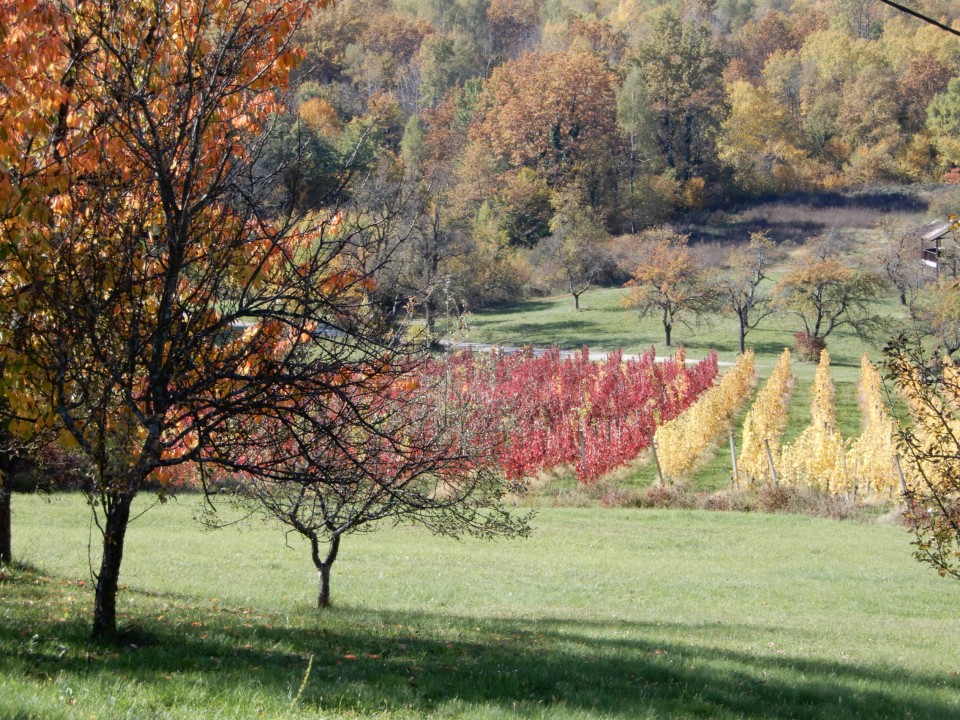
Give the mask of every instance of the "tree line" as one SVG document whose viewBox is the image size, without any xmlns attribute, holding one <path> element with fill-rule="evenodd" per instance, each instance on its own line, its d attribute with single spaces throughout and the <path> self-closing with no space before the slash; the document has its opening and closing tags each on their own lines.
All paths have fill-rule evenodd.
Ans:
<svg viewBox="0 0 960 720">
<path fill-rule="evenodd" d="M 761 3 L 726 0 L 696 0 L 650 5 L 636 2 L 588 4 L 562 0 L 347 0 L 307 22 L 297 37 L 307 55 L 283 118 L 288 146 L 309 149 L 310 177 L 298 178 L 303 202 L 349 157 L 352 162 L 388 165 L 394 180 L 417 192 L 424 208 L 407 263 L 395 266 L 382 289 L 386 301 L 408 296 L 413 285 L 432 289 L 420 300 L 429 324 L 450 296 L 470 308 L 515 299 L 528 292 L 568 290 L 575 299 L 590 284 L 629 279 L 603 253 L 608 236 L 631 235 L 694 210 L 744 198 L 802 190 L 831 190 L 895 182 L 940 181 L 960 160 L 956 139 L 960 123 L 960 56 L 955 37 L 871 0 Z M 925 0 L 918 8 L 949 23 L 958 20 L 956 7 L 938 0 Z"/>
</svg>

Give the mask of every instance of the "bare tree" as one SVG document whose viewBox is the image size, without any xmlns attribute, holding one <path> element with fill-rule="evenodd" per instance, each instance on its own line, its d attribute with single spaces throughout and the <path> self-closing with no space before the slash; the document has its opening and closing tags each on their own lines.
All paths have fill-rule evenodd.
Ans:
<svg viewBox="0 0 960 720">
<path fill-rule="evenodd" d="M 734 248 L 724 256 L 723 264 L 724 268 L 718 279 L 717 283 L 725 308 L 737 316 L 739 329 L 739 345 L 741 353 L 745 351 L 747 334 L 774 311 L 768 294 L 759 288 L 768 279 L 771 266 L 782 258 L 783 254 L 764 232 L 751 233 L 749 244 Z"/>
<path fill-rule="evenodd" d="M 242 479 L 238 493 L 253 511 L 263 511 L 308 540 L 319 580 L 317 607 L 326 608 L 331 603 L 330 574 L 345 535 L 374 529 L 385 522 L 418 524 L 444 536 L 521 536 L 530 533 L 526 517 L 512 515 L 499 504 L 508 487 L 497 461 L 497 450 L 503 439 L 499 428 L 489 424 L 478 395 L 483 389 L 452 377 L 446 365 L 425 359 L 406 366 L 354 368 L 354 383 L 332 396 L 324 387 L 318 397 L 308 394 L 279 408 L 268 409 L 255 427 L 236 425 L 236 432 L 221 432 L 204 461 L 228 469 Z"/>
</svg>

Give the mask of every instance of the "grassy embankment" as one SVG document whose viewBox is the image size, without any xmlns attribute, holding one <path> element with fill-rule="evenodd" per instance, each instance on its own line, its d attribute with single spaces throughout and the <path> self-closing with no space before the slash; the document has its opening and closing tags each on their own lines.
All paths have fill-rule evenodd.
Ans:
<svg viewBox="0 0 960 720">
<path fill-rule="evenodd" d="M 334 573 L 335 608 L 321 614 L 311 608 L 314 578 L 305 548 L 294 541 L 288 549 L 279 530 L 255 524 L 208 533 L 192 520 L 200 502 L 190 497 L 152 509 L 131 527 L 120 602 L 122 625 L 136 628 L 118 648 L 96 646 L 86 641 L 91 598 L 87 558 L 88 514 L 79 496 L 15 497 L 17 555 L 35 569 L 9 569 L 0 584 L 0 718 L 430 718 L 883 718 L 960 719 L 960 621 L 955 613 L 960 590 L 911 560 L 906 532 L 893 526 L 835 522 L 805 517 L 730 513 L 548 508 L 538 514 L 532 539 L 513 542 L 442 541 L 409 527 L 349 539 Z"/>
</svg>

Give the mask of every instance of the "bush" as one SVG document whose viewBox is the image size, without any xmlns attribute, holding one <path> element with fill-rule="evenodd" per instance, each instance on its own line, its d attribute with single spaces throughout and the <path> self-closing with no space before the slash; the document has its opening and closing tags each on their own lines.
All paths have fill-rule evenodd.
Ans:
<svg viewBox="0 0 960 720">
<path fill-rule="evenodd" d="M 794 334 L 795 340 L 795 347 L 797 354 L 801 361 L 810 362 L 818 362 L 821 353 L 826 347 L 825 340 L 820 337 L 816 337 L 805 332 L 799 332 Z"/>
<path fill-rule="evenodd" d="M 698 505 L 696 497 L 689 494 L 683 486 L 677 485 L 670 485 L 654 484 L 647 491 L 640 502 L 640 507 L 653 508 L 665 508 L 688 509 L 694 508 Z"/>
</svg>

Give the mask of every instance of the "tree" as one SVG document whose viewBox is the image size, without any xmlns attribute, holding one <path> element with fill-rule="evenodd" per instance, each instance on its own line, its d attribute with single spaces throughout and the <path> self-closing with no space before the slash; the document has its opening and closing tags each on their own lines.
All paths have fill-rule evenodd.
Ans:
<svg viewBox="0 0 960 720">
<path fill-rule="evenodd" d="M 722 123 L 718 144 L 719 158 L 731 167 L 737 184 L 742 191 L 755 194 L 795 190 L 802 184 L 796 169 L 805 156 L 798 146 L 798 139 L 785 109 L 771 94 L 744 81 L 736 81 L 729 86 L 731 113 Z"/>
<path fill-rule="evenodd" d="M 804 359 L 817 360 L 827 337 L 840 327 L 849 327 L 862 337 L 869 337 L 884 326 L 883 319 L 870 311 L 885 287 L 884 279 L 872 272 L 850 269 L 843 263 L 838 251 L 831 246 L 828 238 L 815 238 L 808 243 L 797 267 L 784 274 L 772 290 L 773 302 L 780 311 L 799 320 L 803 328 L 803 342 L 798 349 Z"/>
<path fill-rule="evenodd" d="M 685 21 L 672 9 L 665 8 L 659 11 L 652 23 L 648 37 L 637 47 L 636 62 L 642 71 L 649 99 L 657 119 L 657 139 L 668 167 L 674 169 L 681 181 L 703 176 L 715 161 L 715 137 L 721 122 L 729 111 L 721 77 L 726 63 L 724 55 L 714 44 L 710 29 L 705 25 Z"/>
<path fill-rule="evenodd" d="M 380 523 L 412 523 L 452 538 L 467 534 L 483 537 L 528 535 L 527 517 L 515 517 L 501 507 L 500 500 L 508 488 L 499 465 L 498 449 L 503 440 L 499 425 L 490 421 L 480 397 L 484 387 L 455 376 L 444 363 L 411 360 L 411 365 L 386 374 L 379 369 L 334 398 L 305 396 L 266 418 L 254 429 L 238 426 L 235 433 L 221 433 L 209 458 L 241 477 L 239 494 L 255 511 L 262 510 L 308 540 L 319 580 L 317 607 L 330 606 L 330 573 L 346 535 L 375 529 Z M 367 376 L 368 370 L 358 366 L 354 371 Z"/>
<path fill-rule="evenodd" d="M 665 344 L 670 347 L 675 323 L 688 324 L 688 316 L 697 319 L 717 308 L 718 295 L 716 287 L 709 282 L 688 248 L 688 236 L 677 233 L 666 227 L 660 227 L 646 232 L 640 236 L 638 255 L 643 258 L 635 267 L 627 284 L 631 290 L 622 303 L 624 307 L 636 309 L 641 316 L 660 313 L 665 336 Z"/>
<path fill-rule="evenodd" d="M 649 187 L 645 187 L 642 174 L 648 174 L 663 164 L 656 138 L 656 120 L 651 107 L 640 68 L 634 67 L 627 74 L 621 87 L 617 92 L 617 120 L 624 137 L 623 163 L 626 176 L 626 188 L 621 192 L 625 199 L 624 210 L 629 231 L 634 234 L 646 219 L 642 210 L 645 201 L 651 193 Z"/>
<path fill-rule="evenodd" d="M 293 401 L 304 392 L 338 394 L 357 381 L 339 369 L 369 359 L 386 368 L 406 339 L 386 330 L 369 302 L 371 245 L 386 243 L 387 221 L 365 223 L 363 215 L 346 210 L 303 218 L 286 214 L 290 199 L 277 197 L 274 183 L 257 162 L 268 120 L 278 110 L 276 98 L 297 58 L 289 39 L 308 6 L 297 0 L 255 0 L 242 4 L 169 0 L 148 6 L 64 1 L 43 6 L 54 29 L 53 102 L 46 87 L 16 100 L 46 111 L 45 122 L 11 131 L 11 115 L 2 118 L 17 146 L 3 149 L 6 168 L 36 167 L 57 177 L 45 192 L 30 195 L 31 209 L 5 219 L 0 250 L 0 346 L 5 350 L 4 385 L 15 419 L 11 429 L 23 435 L 53 422 L 65 443 L 79 448 L 93 472 L 90 495 L 104 547 L 96 577 L 92 634 L 99 639 L 116 636 L 116 600 L 126 532 L 134 500 L 150 480 L 166 484 L 172 468 L 198 458 L 220 429 L 257 420 L 267 408 Z M 22 184 L 25 173 L 5 173 Z M 16 14 L 29 11 L 29 3 L 14 8 Z"/>
<path fill-rule="evenodd" d="M 927 268 L 921 263 L 919 256 L 922 242 L 916 233 L 904 231 L 898 228 L 881 225 L 878 228 L 882 234 L 884 242 L 878 255 L 878 262 L 880 269 L 887 280 L 897 291 L 901 306 L 912 305 L 914 298 L 926 281 Z"/>
<path fill-rule="evenodd" d="M 927 119 L 926 126 L 934 138 L 936 145 L 945 165 L 953 165 L 960 164 L 960 78 L 955 78 L 950 80 L 946 91 L 933 97 L 927 109 Z"/>
<path fill-rule="evenodd" d="M 926 286 L 918 292 L 912 307 L 912 316 L 922 334 L 935 339 L 939 351 L 948 356 L 952 356 L 960 347 L 960 284 L 956 278 L 941 277 L 937 281 Z"/>
<path fill-rule="evenodd" d="M 957 409 L 960 405 L 960 386 L 956 369 L 939 353 L 927 355 L 919 338 L 911 343 L 902 334 L 884 349 L 886 371 L 895 388 L 907 400 L 911 418 L 910 424 L 900 423 L 897 433 L 899 448 L 905 459 L 903 491 L 907 509 L 905 515 L 915 535 L 916 558 L 932 566 L 940 575 L 960 579 L 960 465 L 960 439 Z"/>
<path fill-rule="evenodd" d="M 580 204 L 573 193 L 557 193 L 554 199 L 555 213 L 550 223 L 552 234 L 543 244 L 543 251 L 573 298 L 575 310 L 580 310 L 579 297 L 594 285 L 610 263 L 602 244 L 606 236 L 600 221 L 590 209 Z"/>
<path fill-rule="evenodd" d="M 616 137 L 616 104 L 614 92 L 614 77 L 604 62 L 595 54 L 581 51 L 536 54 L 528 53 L 495 69 L 485 86 L 479 101 L 476 121 L 471 129 L 471 140 L 484 146 L 504 168 L 529 167 L 543 173 L 552 188 L 579 182 L 589 194 L 598 192 L 597 180 L 603 173 L 596 165 L 609 166 Z"/>
<path fill-rule="evenodd" d="M 773 312 L 768 295 L 760 291 L 760 285 L 769 278 L 768 274 L 772 265 L 782 258 L 783 254 L 771 240 L 762 232 L 751 233 L 749 243 L 731 250 L 724 258 L 724 270 L 717 282 L 723 305 L 737 317 L 739 329 L 739 345 L 741 353 L 746 351 L 745 339 L 748 333 Z"/>
</svg>

